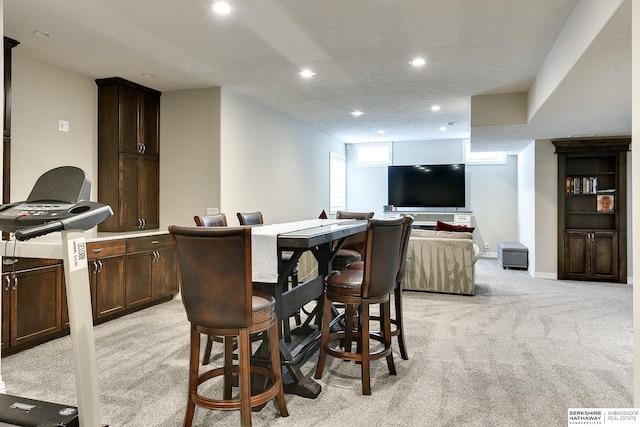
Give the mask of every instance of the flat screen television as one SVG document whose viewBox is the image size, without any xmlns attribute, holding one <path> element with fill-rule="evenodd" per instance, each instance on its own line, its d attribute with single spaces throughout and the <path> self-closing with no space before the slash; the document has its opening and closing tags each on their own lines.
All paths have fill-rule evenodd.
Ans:
<svg viewBox="0 0 640 427">
<path fill-rule="evenodd" d="M 396 207 L 407 208 L 452 208 L 465 207 L 465 164 L 440 164 L 434 165 L 388 166 L 388 204 Z"/>
</svg>

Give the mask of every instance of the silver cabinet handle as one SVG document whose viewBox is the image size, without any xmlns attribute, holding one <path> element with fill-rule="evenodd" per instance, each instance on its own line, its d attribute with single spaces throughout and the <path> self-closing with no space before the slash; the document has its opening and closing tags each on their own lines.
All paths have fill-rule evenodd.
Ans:
<svg viewBox="0 0 640 427">
<path fill-rule="evenodd" d="M 11 282 L 11 280 L 8 274 L 6 277 L 5 275 L 5 283 L 6 281 L 5 291 L 8 291 L 10 288 Z"/>
<path fill-rule="evenodd" d="M 14 276 L 14 284 L 12 289 L 15 290 L 17 288 L 18 284 L 18 280 L 17 276 Z"/>
</svg>

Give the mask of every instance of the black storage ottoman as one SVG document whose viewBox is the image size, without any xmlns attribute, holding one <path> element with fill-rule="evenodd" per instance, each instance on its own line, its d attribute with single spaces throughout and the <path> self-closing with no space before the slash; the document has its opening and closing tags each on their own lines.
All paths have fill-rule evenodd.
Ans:
<svg viewBox="0 0 640 427">
<path fill-rule="evenodd" d="M 510 267 L 528 269 L 528 248 L 519 242 L 498 242 L 497 246 L 498 254 L 498 259 L 503 267 L 504 268 Z"/>
</svg>

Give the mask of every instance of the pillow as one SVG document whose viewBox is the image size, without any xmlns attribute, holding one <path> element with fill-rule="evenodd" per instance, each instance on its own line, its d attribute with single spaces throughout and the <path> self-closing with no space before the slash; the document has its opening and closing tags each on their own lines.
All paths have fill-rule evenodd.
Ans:
<svg viewBox="0 0 640 427">
<path fill-rule="evenodd" d="M 436 231 L 443 231 L 466 232 L 473 232 L 475 229 L 475 227 L 469 227 L 461 225 L 456 225 L 445 223 L 446 222 L 437 221 L 436 227 Z"/>
</svg>

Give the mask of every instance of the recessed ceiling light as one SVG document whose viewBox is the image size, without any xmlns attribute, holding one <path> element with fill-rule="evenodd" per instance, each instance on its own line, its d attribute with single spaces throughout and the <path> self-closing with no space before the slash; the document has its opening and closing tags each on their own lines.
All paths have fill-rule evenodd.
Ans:
<svg viewBox="0 0 640 427">
<path fill-rule="evenodd" d="M 438 111 L 442 108 L 438 105 L 434 105 L 431 107 L 431 111 Z"/>
<path fill-rule="evenodd" d="M 352 115 L 357 117 L 362 115 L 365 114 L 361 111 L 357 110 L 351 113 Z"/>
<path fill-rule="evenodd" d="M 146 78 L 153 78 L 156 76 L 150 73 L 143 73 L 142 76 Z"/>
<path fill-rule="evenodd" d="M 300 76 L 304 78 L 310 78 L 314 76 L 315 76 L 316 73 L 309 69 L 305 69 L 300 72 Z"/>
<path fill-rule="evenodd" d="M 385 130 L 379 130 L 378 129 L 377 134 L 381 135 L 386 133 Z"/>
<path fill-rule="evenodd" d="M 37 31 L 33 31 L 33 34 L 39 37 L 42 37 L 47 38 L 51 36 L 51 34 L 47 32 L 39 30 L 35 30 Z"/>
<path fill-rule="evenodd" d="M 409 64 L 416 67 L 420 67 L 425 65 L 426 64 L 426 60 L 423 58 L 417 57 L 410 61 Z"/>
<path fill-rule="evenodd" d="M 438 129 L 441 131 L 446 131 L 447 129 L 447 127 L 443 126 Z"/>
<path fill-rule="evenodd" d="M 229 14 L 231 13 L 233 9 L 230 4 L 224 1 L 216 1 L 211 6 L 213 11 L 217 14 L 224 15 Z"/>
</svg>

